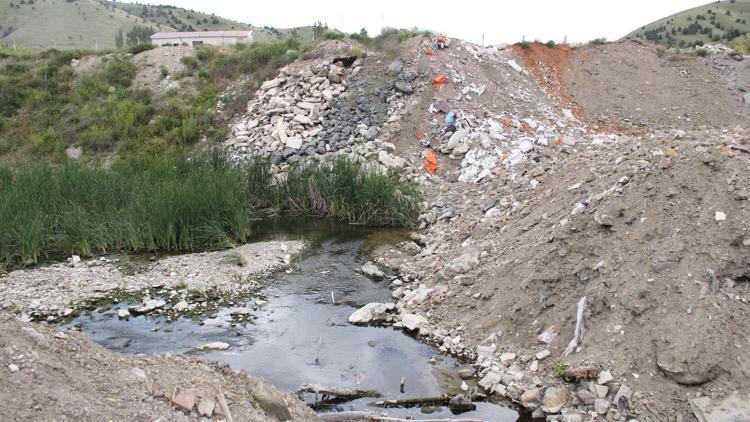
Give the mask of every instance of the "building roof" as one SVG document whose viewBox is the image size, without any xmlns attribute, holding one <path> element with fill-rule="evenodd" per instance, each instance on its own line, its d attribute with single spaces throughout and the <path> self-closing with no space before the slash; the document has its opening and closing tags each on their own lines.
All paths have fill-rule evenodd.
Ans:
<svg viewBox="0 0 750 422">
<path fill-rule="evenodd" d="M 252 31 L 194 31 L 192 32 L 159 32 L 152 35 L 150 39 L 185 38 L 219 38 L 223 37 L 238 38 L 246 38 L 252 35 Z"/>
</svg>

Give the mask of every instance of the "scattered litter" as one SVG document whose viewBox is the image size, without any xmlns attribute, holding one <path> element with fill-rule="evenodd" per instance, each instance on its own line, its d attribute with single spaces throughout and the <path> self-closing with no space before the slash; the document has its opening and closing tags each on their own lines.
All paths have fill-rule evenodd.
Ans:
<svg viewBox="0 0 750 422">
<path fill-rule="evenodd" d="M 426 154 L 424 161 L 424 168 L 428 173 L 433 174 L 435 173 L 437 166 L 437 159 L 432 149 L 428 148 Z"/>
<path fill-rule="evenodd" d="M 551 343 L 554 339 L 559 333 L 555 326 L 550 326 L 545 330 L 537 337 L 539 341 L 547 344 Z"/>
<path fill-rule="evenodd" d="M 520 73 L 524 73 L 524 69 L 514 60 L 512 59 L 507 61 L 507 64 L 511 67 L 516 71 Z"/>
<path fill-rule="evenodd" d="M 726 219 L 726 215 L 724 212 L 720 211 L 716 211 L 715 214 L 715 221 L 725 221 Z"/>
<path fill-rule="evenodd" d="M 449 125 L 451 125 L 455 123 L 455 113 L 451 112 L 450 112 L 446 115 L 445 119 L 445 123 Z"/>
<path fill-rule="evenodd" d="M 584 313 L 586 305 L 586 295 L 579 300 L 577 308 L 576 324 L 573 338 L 563 353 L 564 356 L 579 350 L 579 346 L 582 341 L 586 331 L 584 325 Z"/>
<path fill-rule="evenodd" d="M 433 79 L 432 86 L 434 90 L 439 90 L 441 86 L 448 78 L 446 75 L 439 75 Z"/>
</svg>

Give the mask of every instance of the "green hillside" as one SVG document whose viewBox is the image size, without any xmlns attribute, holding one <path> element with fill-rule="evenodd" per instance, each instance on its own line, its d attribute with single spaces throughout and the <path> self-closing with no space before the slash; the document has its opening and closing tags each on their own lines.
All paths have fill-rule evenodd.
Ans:
<svg viewBox="0 0 750 422">
<path fill-rule="evenodd" d="M 716 42 L 732 45 L 746 39 L 746 35 L 750 30 L 750 0 L 726 0 L 709 3 L 705 5 L 683 11 L 651 23 L 636 30 L 627 35 L 626 39 L 641 38 L 671 47 L 688 47 Z"/>
<path fill-rule="evenodd" d="M 115 38 L 119 31 L 129 32 L 135 25 L 152 26 L 155 31 L 170 29 L 152 23 L 114 7 L 92 0 L 3 0 L 0 4 L 0 43 L 10 45 L 14 42 L 19 46 L 42 48 L 72 48 L 87 49 L 115 47 Z"/>
<path fill-rule="evenodd" d="M 255 38 L 262 41 L 281 37 L 295 30 L 280 30 L 269 27 L 257 27 L 205 13 L 170 6 L 117 2 L 101 0 L 0 0 L 0 45 L 11 46 L 15 43 L 19 47 L 71 49 L 105 49 L 125 46 L 145 41 L 150 33 L 161 31 L 244 30 L 253 30 Z M 311 38 L 311 31 L 307 28 L 298 28 L 296 32 L 302 38 Z"/>
<path fill-rule="evenodd" d="M 224 18 L 216 15 L 167 5 L 152 5 L 140 3 L 106 2 L 132 15 L 137 16 L 154 24 L 173 28 L 178 31 L 228 30 L 252 30 L 256 39 L 261 40 L 280 37 L 273 28 L 262 28 Z"/>
</svg>

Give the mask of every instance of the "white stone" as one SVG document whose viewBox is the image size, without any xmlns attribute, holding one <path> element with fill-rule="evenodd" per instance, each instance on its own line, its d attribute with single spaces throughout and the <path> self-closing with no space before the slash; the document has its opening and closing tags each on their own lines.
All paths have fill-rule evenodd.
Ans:
<svg viewBox="0 0 750 422">
<path fill-rule="evenodd" d="M 365 324 L 373 322 L 382 322 L 386 320 L 388 312 L 396 308 L 393 303 L 384 303 L 372 302 L 357 310 L 349 316 L 348 321 L 353 324 Z"/>
<path fill-rule="evenodd" d="M 422 328 L 428 324 L 427 320 L 424 316 L 417 314 L 407 313 L 402 316 L 402 323 L 403 327 L 410 331 L 418 330 Z"/>
<path fill-rule="evenodd" d="M 720 211 L 716 211 L 715 214 L 715 221 L 725 221 L 726 219 L 726 215 L 725 213 Z"/>
<path fill-rule="evenodd" d="M 551 355 L 551 353 L 549 350 L 545 349 L 537 353 L 535 356 L 537 360 L 543 360 Z"/>
<path fill-rule="evenodd" d="M 505 364 L 515 360 L 517 355 L 514 353 L 508 352 L 506 352 L 501 354 L 500 359 L 503 364 Z"/>
<path fill-rule="evenodd" d="M 613 381 L 614 379 L 610 371 L 608 370 L 601 370 L 599 374 L 597 380 L 597 384 L 601 385 L 605 385 Z"/>
<path fill-rule="evenodd" d="M 230 345 L 228 343 L 220 342 L 213 342 L 211 343 L 207 343 L 197 348 L 200 350 L 225 350 L 229 349 Z"/>
</svg>

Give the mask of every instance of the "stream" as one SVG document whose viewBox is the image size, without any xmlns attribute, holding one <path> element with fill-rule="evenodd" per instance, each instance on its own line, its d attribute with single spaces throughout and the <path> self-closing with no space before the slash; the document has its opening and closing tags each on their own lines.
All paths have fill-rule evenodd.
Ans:
<svg viewBox="0 0 750 422">
<path fill-rule="evenodd" d="M 366 260 L 362 253 L 377 245 L 403 238 L 404 231 L 362 228 L 323 220 L 273 220 L 262 222 L 262 227 L 257 227 L 254 241 L 266 240 L 301 239 L 310 242 L 310 246 L 289 271 L 276 274 L 270 278 L 266 288 L 242 306 L 255 310 L 251 321 L 233 323 L 230 309 L 224 309 L 202 321 L 183 317 L 171 322 L 160 316 L 131 316 L 129 320 L 118 320 L 117 309 L 127 309 L 130 303 L 119 303 L 81 315 L 69 323 L 84 332 L 99 344 L 116 351 L 128 353 L 160 353 L 169 351 L 190 354 L 201 345 L 212 342 L 224 342 L 230 344 L 229 350 L 200 353 L 201 357 L 226 362 L 233 367 L 264 378 L 282 390 L 295 391 L 304 384 L 310 384 L 378 391 L 382 399 L 365 398 L 347 402 L 320 411 L 383 411 L 390 416 L 416 419 L 455 417 L 447 407 L 405 408 L 379 409 L 368 404 L 376 400 L 427 397 L 461 393 L 457 371 L 467 366 L 402 332 L 387 326 L 353 326 L 346 319 L 356 309 L 370 302 L 391 302 L 388 281 L 373 281 L 356 272 Z M 515 410 L 499 404 L 476 402 L 476 410 L 462 413 L 460 417 L 496 421 L 515 421 L 519 417 Z M 402 376 L 406 379 L 404 392 L 399 392 Z M 308 393 L 305 398 L 310 404 L 316 398 Z"/>
</svg>

